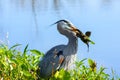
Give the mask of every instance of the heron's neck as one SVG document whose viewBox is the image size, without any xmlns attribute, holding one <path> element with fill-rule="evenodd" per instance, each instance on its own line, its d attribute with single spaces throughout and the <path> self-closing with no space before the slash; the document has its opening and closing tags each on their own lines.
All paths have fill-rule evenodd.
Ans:
<svg viewBox="0 0 120 80">
<path fill-rule="evenodd" d="M 78 45 L 78 38 L 74 36 L 70 36 L 72 37 L 69 37 L 69 41 L 68 42 L 67 47 L 69 51 L 70 52 L 72 52 L 68 54 L 76 54 L 77 53 Z"/>
</svg>

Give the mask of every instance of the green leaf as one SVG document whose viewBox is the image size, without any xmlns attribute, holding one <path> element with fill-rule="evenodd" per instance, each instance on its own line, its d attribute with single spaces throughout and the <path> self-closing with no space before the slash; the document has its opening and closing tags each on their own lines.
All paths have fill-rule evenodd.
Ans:
<svg viewBox="0 0 120 80">
<path fill-rule="evenodd" d="M 27 48 L 28 48 L 28 44 L 27 44 L 24 50 L 23 55 L 24 56 L 26 56 Z"/>
<path fill-rule="evenodd" d="M 11 47 L 10 47 L 9 51 L 10 50 L 16 47 L 21 45 L 22 44 L 17 44 L 15 45 L 14 45 Z"/>
<path fill-rule="evenodd" d="M 89 66 L 90 65 L 91 65 L 95 62 L 91 59 L 88 59 Z"/>
<path fill-rule="evenodd" d="M 8 46 L 4 44 L 0 44 L 0 48 L 3 48 L 4 50 L 8 50 Z"/>
<path fill-rule="evenodd" d="M 39 55 L 41 55 L 43 54 L 39 51 L 34 49 L 33 50 L 29 50 L 34 54 Z"/>
<path fill-rule="evenodd" d="M 76 66 L 76 67 L 80 67 L 83 63 L 84 65 L 84 61 L 88 58 L 84 58 L 86 59 L 83 59 L 79 61 L 75 62 Z"/>
<path fill-rule="evenodd" d="M 28 44 L 27 44 L 25 48 L 23 53 L 26 53 L 27 52 Z"/>
<path fill-rule="evenodd" d="M 103 74 L 101 73 L 107 68 L 101 67 L 99 73 L 99 74 Z"/>
<path fill-rule="evenodd" d="M 25 71 L 24 69 L 23 73 L 24 75 L 30 77 L 28 76 L 32 76 L 29 71 Z"/>
<path fill-rule="evenodd" d="M 83 62 L 88 59 L 86 58 L 83 59 L 79 62 Z"/>
</svg>

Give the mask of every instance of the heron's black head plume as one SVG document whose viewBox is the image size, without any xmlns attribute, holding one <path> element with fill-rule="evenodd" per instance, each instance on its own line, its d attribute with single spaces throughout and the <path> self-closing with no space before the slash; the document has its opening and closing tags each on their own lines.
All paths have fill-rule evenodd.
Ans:
<svg viewBox="0 0 120 80">
<path fill-rule="evenodd" d="M 69 22 L 66 20 L 60 20 L 50 25 L 54 25 L 58 23 L 63 21 L 64 22 L 68 24 L 68 26 L 71 26 L 70 22 Z"/>
</svg>

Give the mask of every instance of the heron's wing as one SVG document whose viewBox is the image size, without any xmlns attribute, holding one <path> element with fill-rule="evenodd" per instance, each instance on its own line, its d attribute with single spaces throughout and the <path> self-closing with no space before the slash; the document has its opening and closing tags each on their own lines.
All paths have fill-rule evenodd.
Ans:
<svg viewBox="0 0 120 80">
<path fill-rule="evenodd" d="M 39 66 L 40 68 L 40 75 L 43 77 L 48 77 L 56 72 L 56 70 L 58 70 L 63 62 L 64 60 L 63 50 L 65 46 L 63 45 L 59 45 L 61 46 L 57 46 L 48 51 L 45 55 L 41 61 Z"/>
</svg>

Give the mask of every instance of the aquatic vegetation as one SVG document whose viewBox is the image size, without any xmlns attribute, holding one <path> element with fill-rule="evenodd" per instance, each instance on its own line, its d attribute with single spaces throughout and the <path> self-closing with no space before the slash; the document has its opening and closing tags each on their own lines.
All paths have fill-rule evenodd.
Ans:
<svg viewBox="0 0 120 80">
<path fill-rule="evenodd" d="M 44 55 L 43 53 L 39 51 L 34 49 L 30 50 L 28 49 L 28 45 L 24 48 L 23 53 L 19 48 L 20 44 L 17 44 L 9 48 L 6 45 L 2 44 L 0 46 L 0 80 L 37 80 L 37 76 L 38 78 L 36 71 L 38 68 L 38 66 L 37 66 L 40 60 Z M 75 67 L 69 71 L 64 71 L 66 70 L 62 69 L 61 70 L 56 72 L 55 74 L 51 76 L 50 80 L 81 80 L 110 80 L 108 79 L 116 80 L 116 78 L 117 77 L 113 76 L 112 77 L 108 74 L 104 72 L 105 68 L 104 67 L 100 67 L 98 70 L 96 62 L 91 59 L 82 59 L 84 60 L 76 61 L 75 63 Z M 85 61 L 88 61 L 88 65 L 84 65 Z M 120 78 L 117 78 L 119 80 Z M 44 80 L 43 78 L 42 80 Z"/>
</svg>

